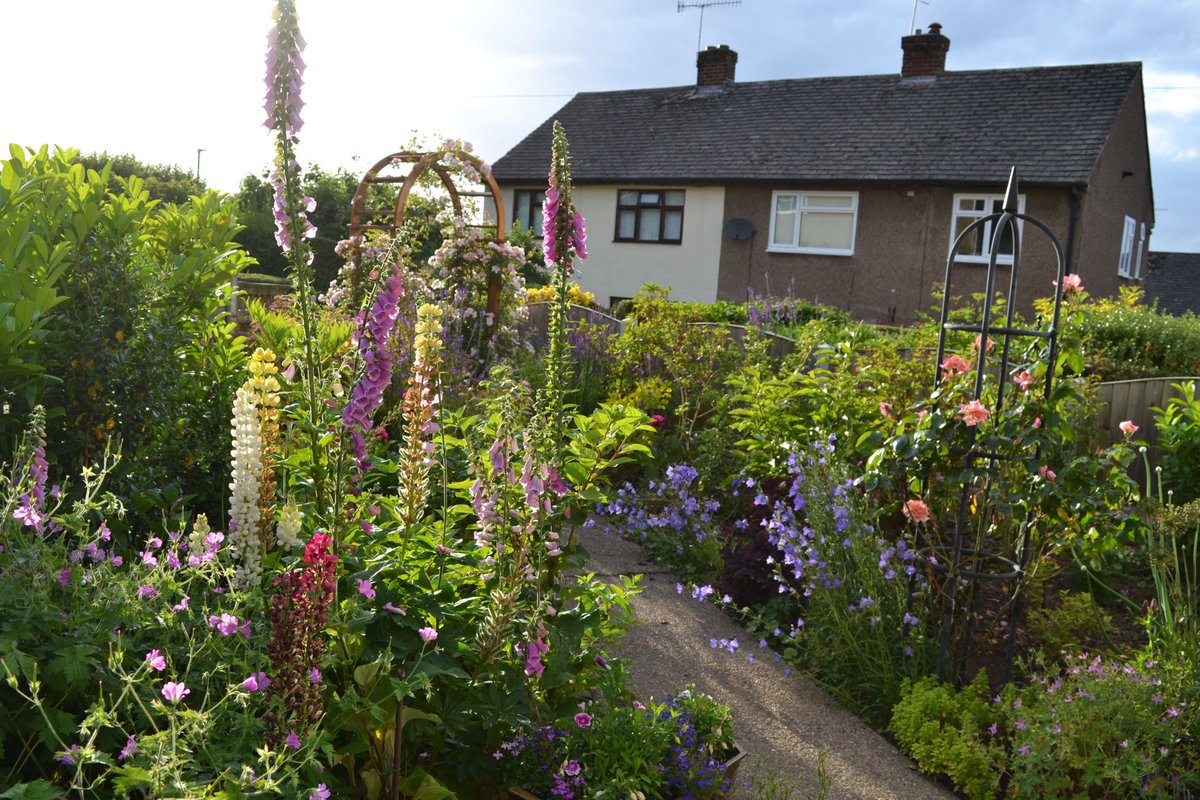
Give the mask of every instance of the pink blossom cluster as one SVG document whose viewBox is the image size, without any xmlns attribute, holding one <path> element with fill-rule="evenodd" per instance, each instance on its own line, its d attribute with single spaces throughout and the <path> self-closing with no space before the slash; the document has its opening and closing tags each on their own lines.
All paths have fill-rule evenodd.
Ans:
<svg viewBox="0 0 1200 800">
<path fill-rule="evenodd" d="M 572 257 L 587 258 L 585 221 L 572 202 L 570 167 L 566 136 L 560 124 L 556 121 L 554 125 L 551 169 L 549 175 L 549 182 L 543 207 L 543 248 L 546 261 L 558 264 L 569 274 L 572 268 Z"/>
</svg>

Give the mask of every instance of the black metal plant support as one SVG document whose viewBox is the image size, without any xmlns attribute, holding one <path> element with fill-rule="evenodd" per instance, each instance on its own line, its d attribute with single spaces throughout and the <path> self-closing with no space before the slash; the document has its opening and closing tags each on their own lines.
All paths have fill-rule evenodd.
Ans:
<svg viewBox="0 0 1200 800">
<path fill-rule="evenodd" d="M 934 389 L 941 385 L 948 331 L 959 331 L 979 334 L 978 360 L 974 372 L 973 399 L 980 400 L 989 366 L 1000 378 L 991 412 L 996 418 L 1003 409 L 1014 341 L 1036 336 L 1047 340 L 1044 397 L 1050 398 L 1057 354 L 1059 322 L 1066 265 L 1060 243 L 1052 231 L 1040 221 L 1019 211 L 1016 167 L 1011 169 L 1002 210 L 974 221 L 956 237 L 947 260 Z M 1013 542 L 999 543 L 994 551 L 980 536 L 973 542 L 965 541 L 972 499 L 986 508 L 997 461 L 1013 458 L 978 446 L 978 428 L 970 427 L 966 446 L 960 450 L 966 475 L 983 474 L 983 490 L 974 492 L 969 476 L 962 485 L 950 545 L 950 563 L 936 563 L 934 568 L 945 580 L 936 670 L 939 679 L 962 683 L 979 597 L 979 582 L 999 581 L 1011 584 L 1007 618 L 1008 628 L 1003 681 L 1009 681 L 1014 654 L 1024 572 L 1028 556 L 1032 511 L 1021 524 Z M 1052 319 L 1047 329 L 1015 328 L 1016 299 L 1021 263 L 1021 227 L 1018 222 L 1026 222 L 1043 232 L 1050 240 L 1057 258 L 1057 276 Z M 956 255 L 963 243 L 993 222 L 981 317 L 978 322 L 951 322 L 950 311 Z M 997 284 L 997 261 L 1006 231 L 1013 246 L 1004 319 L 994 319 L 995 301 L 1001 296 Z M 993 339 L 999 344 L 999 361 L 988 362 L 988 342 Z M 949 663 L 956 640 L 958 644 L 951 673 Z M 990 466 L 980 472 L 976 467 L 983 462 Z"/>
</svg>

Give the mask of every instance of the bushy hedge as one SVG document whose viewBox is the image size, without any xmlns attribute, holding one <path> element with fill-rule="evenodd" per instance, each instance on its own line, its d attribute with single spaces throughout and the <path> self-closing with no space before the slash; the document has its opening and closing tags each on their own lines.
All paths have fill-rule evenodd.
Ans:
<svg viewBox="0 0 1200 800">
<path fill-rule="evenodd" d="M 1121 292 L 1119 299 L 1104 299 L 1091 302 L 1077 324 L 1093 374 L 1103 380 L 1121 380 L 1155 377 L 1200 375 L 1200 319 L 1193 314 L 1174 316 L 1142 303 L 1142 293 L 1139 288 Z"/>
</svg>

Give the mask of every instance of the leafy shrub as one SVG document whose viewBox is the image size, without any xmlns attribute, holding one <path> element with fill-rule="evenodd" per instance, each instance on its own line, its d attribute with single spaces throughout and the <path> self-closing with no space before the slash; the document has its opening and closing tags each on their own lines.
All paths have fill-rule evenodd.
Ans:
<svg viewBox="0 0 1200 800">
<path fill-rule="evenodd" d="M 1200 319 L 1193 315 L 1173 316 L 1141 304 L 1142 291 L 1130 288 L 1122 290 L 1119 298 L 1090 301 L 1084 308 L 1084 313 L 1070 320 L 1070 324 L 1081 339 L 1091 372 L 1102 380 L 1121 380 L 1154 377 L 1189 376 L 1200 373 Z"/>
<path fill-rule="evenodd" d="M 1200 789 L 1200 763 L 1194 735 L 1196 728 L 1195 689 L 1190 698 L 1166 690 L 1160 666 L 1150 659 L 1132 663 L 1106 662 L 1100 657 L 1080 654 L 1069 660 L 1061 676 L 1034 676 L 1034 683 L 1016 699 L 1004 704 L 1005 728 L 1012 754 L 1009 790 L 1014 797 L 1031 799 L 1188 797 L 1187 792 Z"/>
<path fill-rule="evenodd" d="M 1162 490 L 1173 493 L 1173 503 L 1184 504 L 1200 496 L 1200 398 L 1196 398 L 1196 386 L 1194 380 L 1173 385 L 1177 395 L 1170 398 L 1165 408 L 1154 408 L 1155 423 L 1160 435 Z"/>
<path fill-rule="evenodd" d="M 1090 594 L 1066 592 L 1060 596 L 1058 605 L 1034 610 L 1030 612 L 1028 619 L 1029 629 L 1049 654 L 1092 648 L 1101 644 L 1106 632 L 1112 626 L 1112 617 L 1096 605 Z"/>
<path fill-rule="evenodd" d="M 957 690 L 931 676 L 904 683 L 900 699 L 893 709 L 889 730 L 895 737 L 901 749 L 915 760 L 922 771 L 947 776 L 957 789 L 973 800 L 992 800 L 997 796 L 1007 755 L 1001 742 L 987 733 L 987 728 L 998 716 L 992 707 L 986 674 L 982 669 L 969 685 Z"/>
</svg>

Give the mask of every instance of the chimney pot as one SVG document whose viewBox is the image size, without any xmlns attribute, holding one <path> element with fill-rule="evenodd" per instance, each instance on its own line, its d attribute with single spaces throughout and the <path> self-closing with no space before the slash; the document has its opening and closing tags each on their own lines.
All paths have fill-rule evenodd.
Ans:
<svg viewBox="0 0 1200 800">
<path fill-rule="evenodd" d="M 736 64 L 739 55 L 727 45 L 723 44 L 718 46 L 710 46 L 697 54 L 697 87 L 722 87 L 734 81 Z"/>
<path fill-rule="evenodd" d="M 950 41 L 947 37 L 941 34 L 941 25 L 937 22 L 929 24 L 928 33 L 922 34 L 919 29 L 915 34 L 903 37 L 901 41 L 903 56 L 901 78 L 935 77 L 945 70 L 946 55 L 949 49 Z"/>
</svg>

